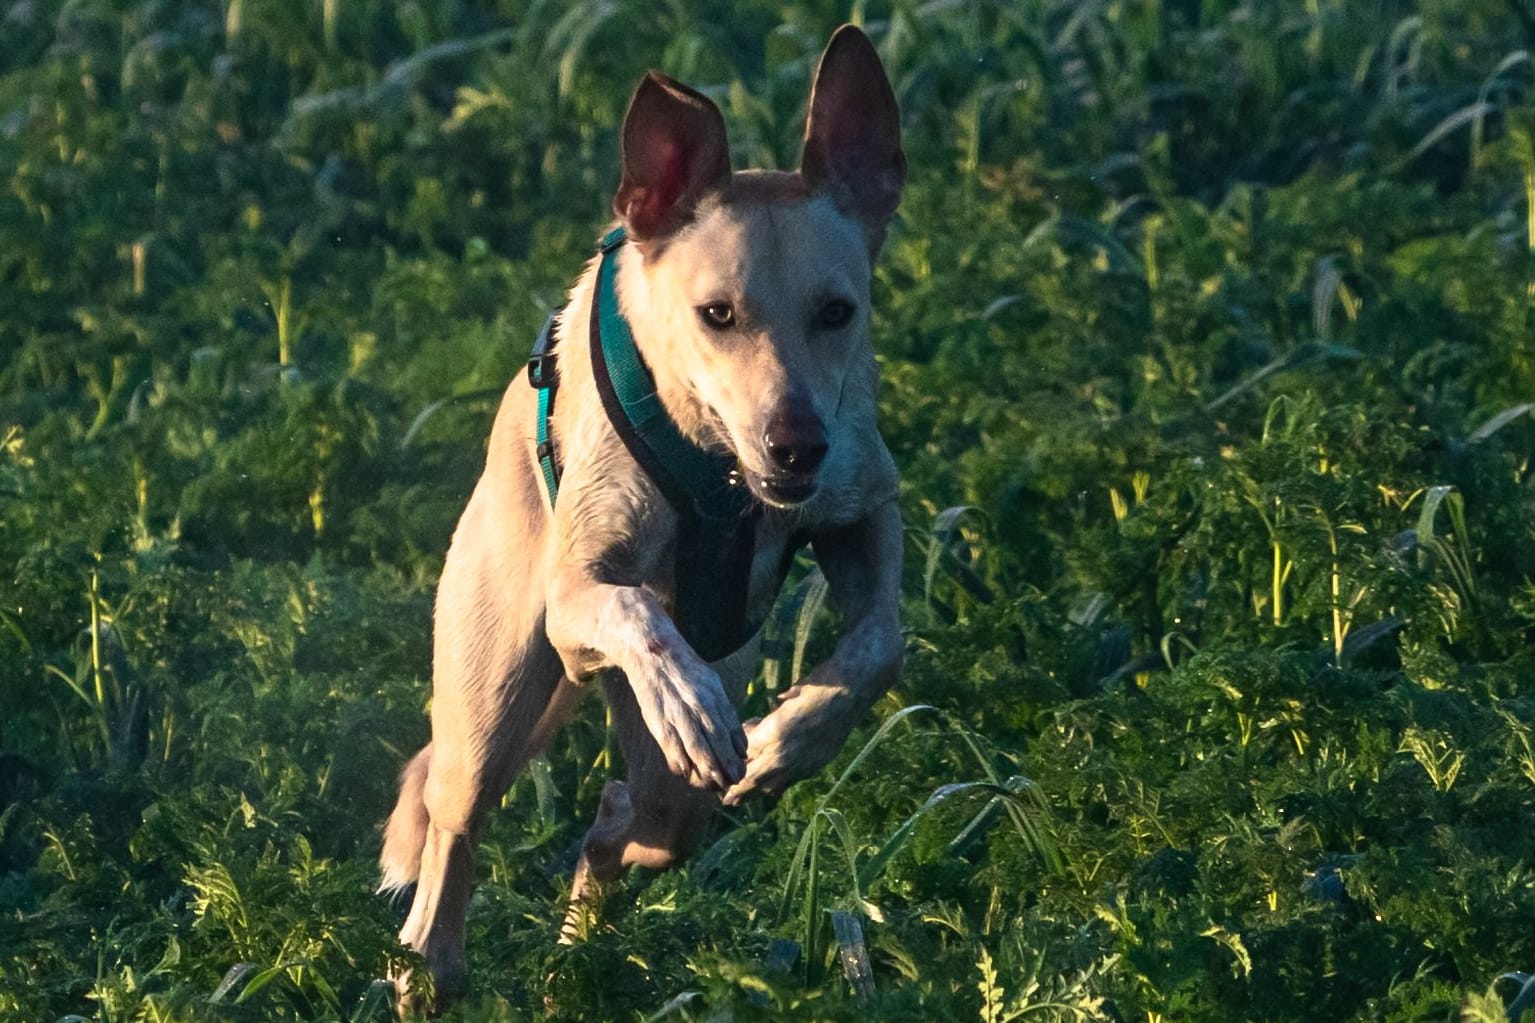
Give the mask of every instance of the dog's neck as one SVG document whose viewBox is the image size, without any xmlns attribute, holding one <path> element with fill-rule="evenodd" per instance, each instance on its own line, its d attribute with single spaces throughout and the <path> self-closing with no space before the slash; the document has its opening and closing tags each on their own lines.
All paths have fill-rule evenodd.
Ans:
<svg viewBox="0 0 1535 1023">
<path fill-rule="evenodd" d="M 644 255 L 636 245 L 627 245 L 618 253 L 619 265 L 617 288 L 620 309 L 628 323 L 641 356 L 655 381 L 658 396 L 669 417 L 686 438 L 702 447 L 728 446 L 729 440 L 706 405 L 700 400 L 690 379 L 681 371 L 683 360 L 669 357 L 667 351 L 678 325 L 667 322 L 673 316 L 693 316 L 693 310 L 660 309 L 649 293 L 642 265 Z"/>
</svg>

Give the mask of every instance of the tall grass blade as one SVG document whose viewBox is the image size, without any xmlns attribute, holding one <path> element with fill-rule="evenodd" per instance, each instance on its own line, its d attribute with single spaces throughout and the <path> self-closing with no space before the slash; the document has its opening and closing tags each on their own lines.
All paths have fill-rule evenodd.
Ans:
<svg viewBox="0 0 1535 1023">
<path fill-rule="evenodd" d="M 1329 255 L 1318 261 L 1316 277 L 1313 287 L 1312 300 L 1313 329 L 1319 338 L 1326 339 L 1330 334 L 1331 311 L 1343 280 L 1341 272 L 1337 269 L 1337 257 Z"/>
<path fill-rule="evenodd" d="M 829 595 L 829 585 L 818 567 L 813 570 L 804 583 L 804 596 L 796 621 L 791 669 L 791 679 L 796 680 L 802 677 L 805 657 L 814 628 Z"/>
<path fill-rule="evenodd" d="M 795 679 L 784 680 L 781 676 L 784 671 L 792 668 L 796 625 L 811 589 L 815 587 L 819 571 L 813 564 L 789 593 L 775 602 L 762 634 L 761 652 L 763 659 L 761 675 L 767 691 L 774 692 L 785 687 Z"/>
<path fill-rule="evenodd" d="M 1363 353 L 1349 346 L 1313 341 L 1300 346 L 1293 351 L 1270 362 L 1245 379 L 1205 405 L 1205 412 L 1212 412 L 1254 388 L 1271 375 L 1300 367 L 1314 361 L 1335 359 L 1350 361 L 1356 361 L 1364 358 Z"/>
<path fill-rule="evenodd" d="M 248 962 L 242 962 L 232 965 L 209 997 L 210 1003 L 217 1004 L 229 997 L 232 992 L 242 987 L 247 977 L 257 970 L 256 964 Z"/>
<path fill-rule="evenodd" d="M 1407 165 L 1431 149 L 1452 132 L 1463 125 L 1478 121 L 1496 108 L 1490 103 L 1477 101 L 1445 117 L 1419 141 L 1399 163 L 1398 168 Z"/>
<path fill-rule="evenodd" d="M 399 446 L 402 450 L 408 448 L 430 419 L 444 408 L 476 402 L 493 400 L 500 397 L 505 391 L 500 388 L 485 388 L 453 395 L 434 401 L 425 407 L 412 421 L 400 442 Z"/>
<path fill-rule="evenodd" d="M 853 885 L 853 902 L 860 905 L 864 902 L 858 878 L 857 860 L 858 844 L 853 835 L 844 815 L 836 809 L 829 808 L 818 811 L 818 815 L 825 819 L 832 830 L 841 841 L 849 874 Z"/>
<path fill-rule="evenodd" d="M 678 1016 L 685 1016 L 698 1000 L 702 997 L 699 991 L 685 990 L 671 998 L 658 1010 L 646 1018 L 646 1023 L 655 1023 Z"/>
<path fill-rule="evenodd" d="M 1396 616 L 1389 616 L 1384 619 L 1350 631 L 1344 642 L 1341 657 L 1343 663 L 1348 664 L 1379 641 L 1393 634 L 1405 624 L 1404 619 Z"/>
<path fill-rule="evenodd" d="M 890 862 L 907 844 L 919 822 L 934 810 L 954 797 L 975 792 L 983 792 L 1002 800 L 1012 799 L 1014 794 L 1004 787 L 989 781 L 972 781 L 945 784 L 936 789 L 921 806 L 904 820 L 879 848 L 858 870 L 858 883 L 863 888 L 869 887 L 879 878 Z"/>
<path fill-rule="evenodd" d="M 960 561 L 954 550 L 956 542 L 961 539 L 960 528 L 965 517 L 971 513 L 979 514 L 979 509 L 969 504 L 945 508 L 936 515 L 928 539 L 923 572 L 923 588 L 924 602 L 931 616 L 935 607 L 933 589 L 938 570 L 946 556 L 955 570 L 954 576 L 970 594 L 982 603 L 988 603 L 994 598 L 989 588 L 967 565 Z"/>
<path fill-rule="evenodd" d="M 393 984 L 384 980 L 374 980 L 369 985 L 350 1018 L 350 1023 L 373 1023 L 392 1018 L 396 993 Z"/>
<path fill-rule="evenodd" d="M 1519 972 L 1509 972 L 1501 975 L 1494 980 L 1495 985 L 1509 979 L 1520 985 L 1514 997 L 1509 1003 L 1506 1009 L 1509 1023 L 1521 1023 L 1527 1013 L 1535 1012 L 1535 975 Z"/>
<path fill-rule="evenodd" d="M 833 933 L 844 975 L 859 1000 L 867 1000 L 875 994 L 874 979 L 861 923 L 853 914 L 835 909 L 831 914 Z"/>
<path fill-rule="evenodd" d="M 1452 485 L 1438 485 L 1426 489 L 1416 526 L 1416 536 L 1420 562 L 1420 567 L 1427 568 L 1430 553 L 1434 548 L 1437 515 L 1440 507 L 1455 489 Z"/>
<path fill-rule="evenodd" d="M 780 909 L 781 918 L 788 919 L 789 906 L 814 855 L 813 851 L 822 811 L 827 807 L 831 799 L 851 775 L 900 723 L 918 712 L 938 712 L 930 705 L 917 704 L 903 708 L 887 718 L 860 750 L 822 798 L 799 840 L 786 879 Z"/>
<path fill-rule="evenodd" d="M 820 969 L 822 959 L 820 937 L 821 928 L 819 888 L 820 879 L 818 850 L 820 844 L 815 840 L 818 830 L 818 822 L 822 819 L 818 813 L 807 829 L 807 834 L 810 838 L 805 888 L 802 904 L 801 934 L 803 946 L 806 950 L 805 963 L 805 978 L 808 983 L 814 979 L 814 972 Z"/>
<path fill-rule="evenodd" d="M 1505 55 L 1484 80 L 1478 94 L 1478 103 L 1490 105 L 1493 88 L 1500 82 L 1505 74 L 1520 65 L 1532 63 L 1529 51 L 1520 49 Z M 1483 142 L 1485 133 L 1485 114 L 1473 120 L 1471 134 L 1471 156 L 1473 169 L 1479 168 L 1482 163 Z"/>
<path fill-rule="evenodd" d="M 1535 403 L 1524 403 L 1506 409 L 1486 421 L 1472 433 L 1468 439 L 1469 443 L 1477 443 L 1486 440 L 1510 423 L 1535 409 Z"/>
<path fill-rule="evenodd" d="M 1012 793 L 1015 798 L 1004 801 L 1006 811 L 1025 847 L 1038 856 L 1052 873 L 1061 874 L 1064 870 L 1064 862 L 1058 849 L 1048 832 L 1032 815 L 1024 812 L 1016 797 L 1028 795 L 1036 803 L 1034 810 L 1048 817 L 1048 805 L 1033 782 L 1021 776 L 1015 776 L 1004 781 L 980 746 L 975 735 L 958 723 L 951 723 L 954 732 L 969 750 L 990 783 Z"/>
<path fill-rule="evenodd" d="M 1039 247 L 1052 240 L 1075 243 L 1099 249 L 1105 254 L 1112 269 L 1123 275 L 1138 278 L 1144 278 L 1144 270 L 1139 261 L 1117 238 L 1094 223 L 1072 215 L 1062 214 L 1041 223 L 1028 234 L 1020 246 L 1026 252 Z"/>
</svg>

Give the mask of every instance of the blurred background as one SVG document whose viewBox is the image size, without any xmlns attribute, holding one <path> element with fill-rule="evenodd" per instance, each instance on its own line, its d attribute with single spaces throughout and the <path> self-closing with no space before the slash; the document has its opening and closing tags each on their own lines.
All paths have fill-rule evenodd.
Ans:
<svg viewBox="0 0 1535 1023">
<path fill-rule="evenodd" d="M 624 101 L 648 66 L 700 87 L 724 109 L 738 166 L 795 166 L 810 75 L 831 29 L 852 19 L 876 40 L 900 101 L 911 178 L 874 285 L 883 428 L 901 468 L 907 533 L 907 676 L 824 776 L 721 821 L 720 838 L 683 872 L 630 878 L 584 944 L 553 946 L 575 848 L 615 759 L 598 700 L 514 786 L 488 834 L 470 930 L 472 992 L 456 1019 L 1508 1020 L 1535 1003 L 1534 857 L 1535 443 L 1535 9 L 1524 0 L 928 0 L 923 3 L 0 0 L 0 1018 L 22 1020 L 383 1020 L 400 910 L 373 896 L 378 833 L 400 764 L 426 738 L 432 590 L 450 532 L 479 471 L 494 406 L 607 220 Z M 808 562 L 780 602 L 748 714 L 828 649 L 837 625 Z"/>
</svg>

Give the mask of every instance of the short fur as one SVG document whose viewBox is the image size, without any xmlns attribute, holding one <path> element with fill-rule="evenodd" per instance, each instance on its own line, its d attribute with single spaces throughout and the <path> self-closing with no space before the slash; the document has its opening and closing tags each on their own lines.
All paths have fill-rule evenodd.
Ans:
<svg viewBox="0 0 1535 1023">
<path fill-rule="evenodd" d="M 624 122 L 622 181 L 613 205 L 634 242 L 619 250 L 618 300 L 670 416 L 698 443 L 729 446 L 762 505 L 748 599 L 754 613 L 772 604 L 790 535 L 808 535 L 846 630 L 830 659 L 799 680 L 765 718 L 740 724 L 735 708 L 758 661 L 756 644 L 709 665 L 688 646 L 669 616 L 677 515 L 625 448 L 600 406 L 585 338 L 597 261 L 587 264 L 556 327 L 560 388 L 551 430 L 564 467 L 559 500 L 550 508 L 534 452 L 535 393 L 521 377 L 509 386 L 491 433 L 486 466 L 453 537 L 437 594 L 431 742 L 403 770 L 398 804 L 387 825 L 381 861 L 384 889 L 417 888 L 400 939 L 425 956 L 441 1003 L 464 987 L 464 928 L 479 827 L 517 773 L 571 714 L 592 678 L 601 676 L 627 767 L 627 781 L 609 781 L 577 867 L 573 911 L 633 864 L 665 869 L 693 851 L 718 803 L 776 793 L 823 767 L 898 674 L 903 650 L 896 608 L 903 550 L 894 464 L 875 428 L 876 362 L 867 336 L 871 266 L 905 177 L 894 98 L 872 45 L 859 30 L 844 26 L 828 44 L 811 97 L 803 172 L 731 172 L 723 122 L 709 99 L 654 72 L 641 83 Z M 729 325 L 710 328 L 705 313 L 729 307 Z"/>
</svg>

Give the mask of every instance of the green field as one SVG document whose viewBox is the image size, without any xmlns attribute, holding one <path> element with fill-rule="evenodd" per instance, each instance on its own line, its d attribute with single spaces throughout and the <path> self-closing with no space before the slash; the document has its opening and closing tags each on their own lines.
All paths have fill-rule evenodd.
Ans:
<svg viewBox="0 0 1535 1023">
<path fill-rule="evenodd" d="M 1528 0 L 899 0 L 895 3 L 504 0 L 25 0 L 0 4 L 0 1021 L 381 1020 L 402 909 L 374 895 L 379 832 L 401 763 L 426 738 L 432 592 L 450 533 L 479 470 L 494 404 L 601 230 L 617 175 L 616 127 L 630 89 L 650 65 L 706 89 L 726 112 L 738 165 L 794 166 L 813 61 L 838 22 L 859 20 L 879 45 L 903 107 L 910 181 L 875 284 L 883 430 L 901 468 L 908 538 L 906 675 L 828 771 L 769 806 L 732 811 L 687 870 L 627 878 L 581 944 L 555 946 L 578 841 L 617 762 L 597 699 L 513 788 L 489 829 L 470 924 L 471 993 L 452 1020 L 588 1020 L 1499 1021 L 1534 1007 L 1535 836 L 1535 6 Z M 748 715 L 831 645 L 837 625 L 804 565 L 781 601 Z"/>
</svg>

